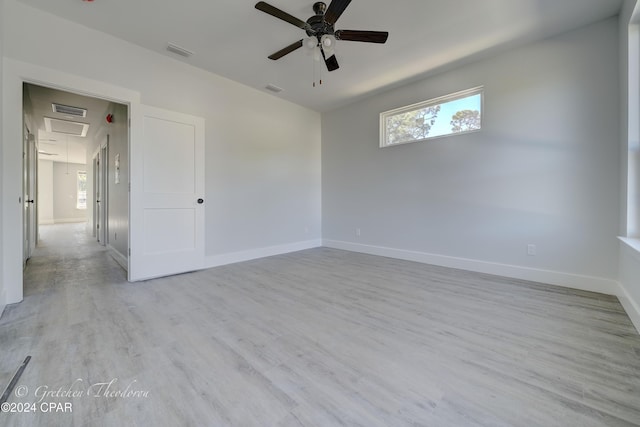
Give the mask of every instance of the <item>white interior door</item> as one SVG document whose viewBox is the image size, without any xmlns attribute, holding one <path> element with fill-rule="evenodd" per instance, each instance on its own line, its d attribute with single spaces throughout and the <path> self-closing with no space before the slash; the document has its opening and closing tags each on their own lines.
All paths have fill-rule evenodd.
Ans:
<svg viewBox="0 0 640 427">
<path fill-rule="evenodd" d="M 129 280 L 133 281 L 176 274 L 203 268 L 204 258 L 204 119 L 161 109 L 140 105 L 132 109 L 133 125 L 132 129 L 130 174 L 131 178 L 130 193 L 130 235 Z"/>
</svg>

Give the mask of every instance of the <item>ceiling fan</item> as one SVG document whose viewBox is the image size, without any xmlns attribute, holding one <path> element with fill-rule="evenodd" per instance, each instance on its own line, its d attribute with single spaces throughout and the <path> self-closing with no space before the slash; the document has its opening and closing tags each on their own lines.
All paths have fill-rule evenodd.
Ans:
<svg viewBox="0 0 640 427">
<path fill-rule="evenodd" d="M 388 32 L 376 31 L 346 30 L 335 30 L 334 25 L 352 0 L 332 0 L 328 7 L 322 2 L 314 3 L 313 8 L 315 15 L 311 17 L 305 22 L 263 1 L 256 3 L 255 8 L 304 30 L 309 38 L 299 40 L 269 56 L 268 59 L 277 60 L 305 45 L 310 49 L 319 48 L 328 70 L 333 71 L 339 68 L 334 52 L 334 47 L 336 40 L 343 40 L 373 43 L 386 43 L 388 36 Z"/>
</svg>

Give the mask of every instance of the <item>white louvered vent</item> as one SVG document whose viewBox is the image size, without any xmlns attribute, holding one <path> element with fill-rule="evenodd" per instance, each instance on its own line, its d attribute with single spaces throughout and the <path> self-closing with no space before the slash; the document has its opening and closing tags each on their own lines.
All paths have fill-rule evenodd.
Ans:
<svg viewBox="0 0 640 427">
<path fill-rule="evenodd" d="M 66 120 L 62 120 L 53 118 L 45 117 L 44 120 L 45 124 L 45 128 L 47 132 L 53 132 L 76 136 L 82 137 L 86 137 L 89 128 L 89 124 L 85 123 L 77 122 Z"/>
<path fill-rule="evenodd" d="M 184 57 L 189 57 L 191 56 L 195 53 L 172 43 L 168 43 L 166 50 Z"/>
<path fill-rule="evenodd" d="M 284 90 L 283 88 L 277 86 L 272 84 L 269 84 L 264 88 L 274 93 L 278 93 Z"/>
<path fill-rule="evenodd" d="M 74 116 L 81 117 L 86 117 L 87 113 L 87 109 L 59 104 L 55 103 L 52 103 L 52 108 L 53 112 L 59 113 L 61 114 Z"/>
</svg>

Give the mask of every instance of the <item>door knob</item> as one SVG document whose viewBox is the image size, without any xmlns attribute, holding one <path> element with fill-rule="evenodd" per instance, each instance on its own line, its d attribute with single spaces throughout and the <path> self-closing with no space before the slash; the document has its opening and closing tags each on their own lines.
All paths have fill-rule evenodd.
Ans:
<svg viewBox="0 0 640 427">
<path fill-rule="evenodd" d="M 33 198 L 32 200 L 28 200 L 25 202 L 30 203 L 34 203 L 34 202 Z"/>
<path fill-rule="evenodd" d="M 205 201 L 201 198 L 199 198 L 198 200 L 197 198 L 197 203 L 199 204 L 203 204 L 204 202 Z"/>
</svg>

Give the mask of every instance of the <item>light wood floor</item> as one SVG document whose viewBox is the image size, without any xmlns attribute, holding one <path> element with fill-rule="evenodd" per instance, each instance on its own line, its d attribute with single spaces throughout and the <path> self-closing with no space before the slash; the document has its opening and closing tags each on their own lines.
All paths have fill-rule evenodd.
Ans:
<svg viewBox="0 0 640 427">
<path fill-rule="evenodd" d="M 0 426 L 367 426 L 640 426 L 640 338 L 615 297 L 323 248 L 310 250 L 135 284 L 127 284 L 124 273 L 102 248 L 92 243 L 77 224 L 43 227 L 43 241 L 26 272 L 26 296 L 22 303 L 8 307 L 0 320 L 0 384 L 3 389 L 25 356 L 33 356 L 18 385 L 24 397 L 12 395 L 8 402 L 38 402 L 44 390 L 58 391 L 58 396 L 44 396 L 42 402 L 72 403 L 72 413 L 0 414 Z M 114 381 L 108 392 L 148 392 L 148 396 L 108 396 L 96 384 Z M 80 396 L 60 397 L 70 389 Z"/>
</svg>

